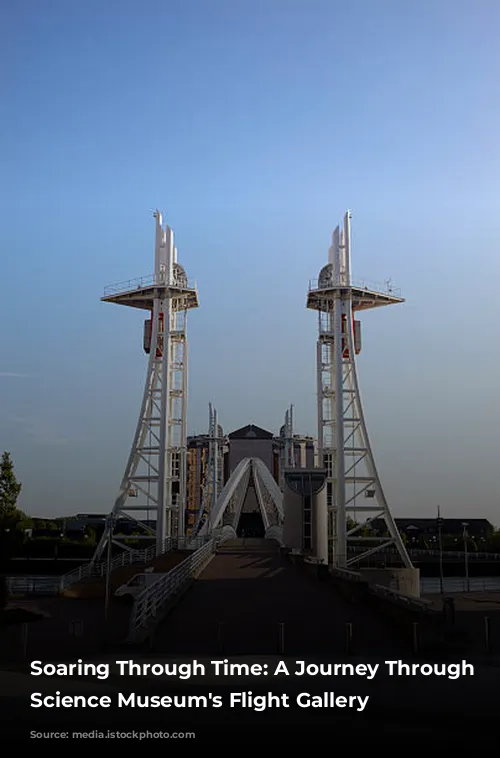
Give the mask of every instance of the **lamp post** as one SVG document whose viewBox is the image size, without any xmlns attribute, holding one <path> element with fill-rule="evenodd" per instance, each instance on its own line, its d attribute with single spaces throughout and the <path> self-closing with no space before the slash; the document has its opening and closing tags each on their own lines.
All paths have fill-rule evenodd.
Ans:
<svg viewBox="0 0 500 758">
<path fill-rule="evenodd" d="M 443 520 L 440 515 L 440 508 L 438 505 L 437 510 L 437 519 L 438 541 L 439 559 L 440 581 L 440 592 L 442 596 L 444 593 L 444 585 L 443 562 L 442 533 L 442 524 Z"/>
<path fill-rule="evenodd" d="M 469 572 L 468 561 L 468 537 L 467 526 L 470 524 L 467 522 L 462 522 L 463 530 L 464 554 L 465 569 L 466 589 L 467 592 L 470 592 Z"/>
<path fill-rule="evenodd" d="M 107 626 L 109 609 L 111 585 L 111 574 L 112 552 L 112 540 L 114 529 L 114 515 L 109 515 L 107 521 L 107 526 L 109 529 L 107 551 L 107 559 L 105 583 L 105 604 L 104 613 L 106 626 Z"/>
</svg>

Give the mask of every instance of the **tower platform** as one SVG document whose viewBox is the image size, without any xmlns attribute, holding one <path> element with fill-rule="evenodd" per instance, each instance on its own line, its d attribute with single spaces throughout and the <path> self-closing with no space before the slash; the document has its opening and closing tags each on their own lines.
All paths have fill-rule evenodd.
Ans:
<svg viewBox="0 0 500 758">
<path fill-rule="evenodd" d="M 183 277 L 180 271 L 176 282 L 169 285 L 161 278 L 154 275 L 126 281 L 106 287 L 101 301 L 124 305 L 145 310 L 152 311 L 155 299 L 161 300 L 169 298 L 178 303 L 177 310 L 186 310 L 199 307 L 196 283 L 188 280 Z"/>
<path fill-rule="evenodd" d="M 361 282 L 354 282 L 349 285 L 342 283 L 336 283 L 331 279 L 319 279 L 310 281 L 307 299 L 307 309 L 325 311 L 325 301 L 331 300 L 335 293 L 346 295 L 350 293 L 353 311 L 361 311 L 404 302 L 399 289 L 388 286 L 384 287 L 379 285 Z"/>
</svg>

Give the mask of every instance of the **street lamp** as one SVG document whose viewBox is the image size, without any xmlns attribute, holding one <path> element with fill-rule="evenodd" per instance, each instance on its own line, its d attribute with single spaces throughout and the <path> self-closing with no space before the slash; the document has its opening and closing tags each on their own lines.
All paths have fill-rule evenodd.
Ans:
<svg viewBox="0 0 500 758">
<path fill-rule="evenodd" d="M 440 508 L 438 505 L 437 510 L 437 519 L 438 539 L 439 559 L 440 581 L 440 592 L 442 596 L 444 593 L 444 584 L 443 561 L 442 534 L 442 526 L 443 520 L 440 515 Z"/>
<path fill-rule="evenodd" d="M 107 627 L 109 610 L 111 587 L 111 576 L 112 554 L 112 538 L 114 533 L 115 523 L 114 513 L 108 516 L 106 525 L 109 529 L 107 551 L 107 559 L 105 583 L 105 602 L 104 613 L 106 626 Z"/>
<path fill-rule="evenodd" d="M 465 569 L 466 589 L 467 592 L 470 592 L 469 572 L 468 561 L 468 537 L 467 526 L 469 526 L 469 522 L 462 522 L 463 530 L 464 554 Z"/>
</svg>

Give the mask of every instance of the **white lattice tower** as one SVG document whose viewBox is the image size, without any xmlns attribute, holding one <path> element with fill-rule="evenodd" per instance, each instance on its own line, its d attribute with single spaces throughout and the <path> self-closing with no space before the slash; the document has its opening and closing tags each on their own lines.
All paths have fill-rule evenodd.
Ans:
<svg viewBox="0 0 500 758">
<path fill-rule="evenodd" d="M 113 542 L 127 548 L 124 536 L 119 535 L 119 520 L 126 519 L 133 522 L 139 533 L 134 539 L 155 540 L 157 556 L 164 551 L 165 541 L 171 537 L 183 536 L 185 531 L 187 440 L 187 344 L 186 328 L 187 310 L 198 307 L 198 298 L 195 284 L 188 281 L 183 267 L 178 263 L 173 231 L 169 226 L 163 227 L 161 214 L 156 210 L 155 268 L 152 276 L 108 287 L 102 300 L 144 310 L 149 312 L 144 331 L 144 348 L 149 357 L 144 392 L 138 421 L 131 450 L 115 504 L 93 559 L 99 560 L 110 537 Z"/>
<path fill-rule="evenodd" d="M 329 517 L 329 562 L 336 567 L 345 568 L 386 547 L 395 547 L 405 567 L 412 568 L 411 562 L 388 506 L 377 470 L 369 440 L 359 389 L 356 367 L 356 355 L 361 349 L 360 323 L 354 320 L 354 314 L 362 310 L 405 302 L 389 285 L 381 288 L 362 282 L 354 283 L 351 277 L 351 256 L 350 213 L 346 212 L 341 229 L 338 225 L 333 234 L 328 264 L 322 268 L 318 280 L 310 283 L 307 307 L 319 312 L 319 335 L 317 345 L 318 451 L 319 463 L 327 470 L 327 493 Z M 378 518 L 385 520 L 386 534 L 382 537 L 362 534 L 371 520 Z M 350 541 L 367 548 L 351 556 L 348 552 Z"/>
<path fill-rule="evenodd" d="M 291 404 L 285 415 L 285 468 L 295 468 L 294 442 L 294 408 Z"/>
<path fill-rule="evenodd" d="M 279 476 L 280 486 L 283 491 L 284 485 L 284 473 L 285 469 L 295 467 L 294 440 L 293 438 L 294 430 L 293 416 L 294 408 L 291 404 L 285 413 L 284 424 L 280 431 L 279 467 L 280 465 Z"/>
<path fill-rule="evenodd" d="M 210 520 L 210 514 L 214 512 L 216 503 L 222 488 L 223 470 L 223 454 L 222 449 L 223 443 L 223 439 L 218 422 L 218 415 L 216 410 L 210 402 L 209 407 L 208 460 L 205 481 L 201 505 L 197 519 L 191 535 L 196 536 L 207 519 Z"/>
</svg>

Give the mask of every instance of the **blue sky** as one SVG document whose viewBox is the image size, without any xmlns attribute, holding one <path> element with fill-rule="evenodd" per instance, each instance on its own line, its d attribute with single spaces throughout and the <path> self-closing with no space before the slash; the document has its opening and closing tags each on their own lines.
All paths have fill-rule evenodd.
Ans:
<svg viewBox="0 0 500 758">
<path fill-rule="evenodd" d="M 391 276 L 408 302 L 363 316 L 363 351 L 358 360 L 364 404 L 377 460 L 395 515 L 432 515 L 439 502 L 444 515 L 485 516 L 500 525 L 498 477 L 500 334 L 497 306 L 500 277 L 499 150 L 500 5 L 494 0 L 435 0 L 428 2 L 311 0 L 84 2 L 19 0 L 0 9 L 1 104 L 0 145 L 1 298 L 3 319 L 0 359 L 0 449 L 11 450 L 23 488 L 21 507 L 40 515 L 109 510 L 118 487 L 135 426 L 145 370 L 141 314 L 99 302 L 104 285 L 152 272 L 155 207 L 159 207 L 175 230 L 181 262 L 198 284 L 201 308 L 189 317 L 190 375 L 189 430 L 205 431 L 210 399 L 227 431 L 251 422 L 277 431 L 288 403 L 295 403 L 298 429 L 315 435 L 315 314 L 304 309 L 308 282 L 326 262 L 330 233 L 348 206 L 353 210 L 353 275 L 381 282 Z"/>
</svg>

